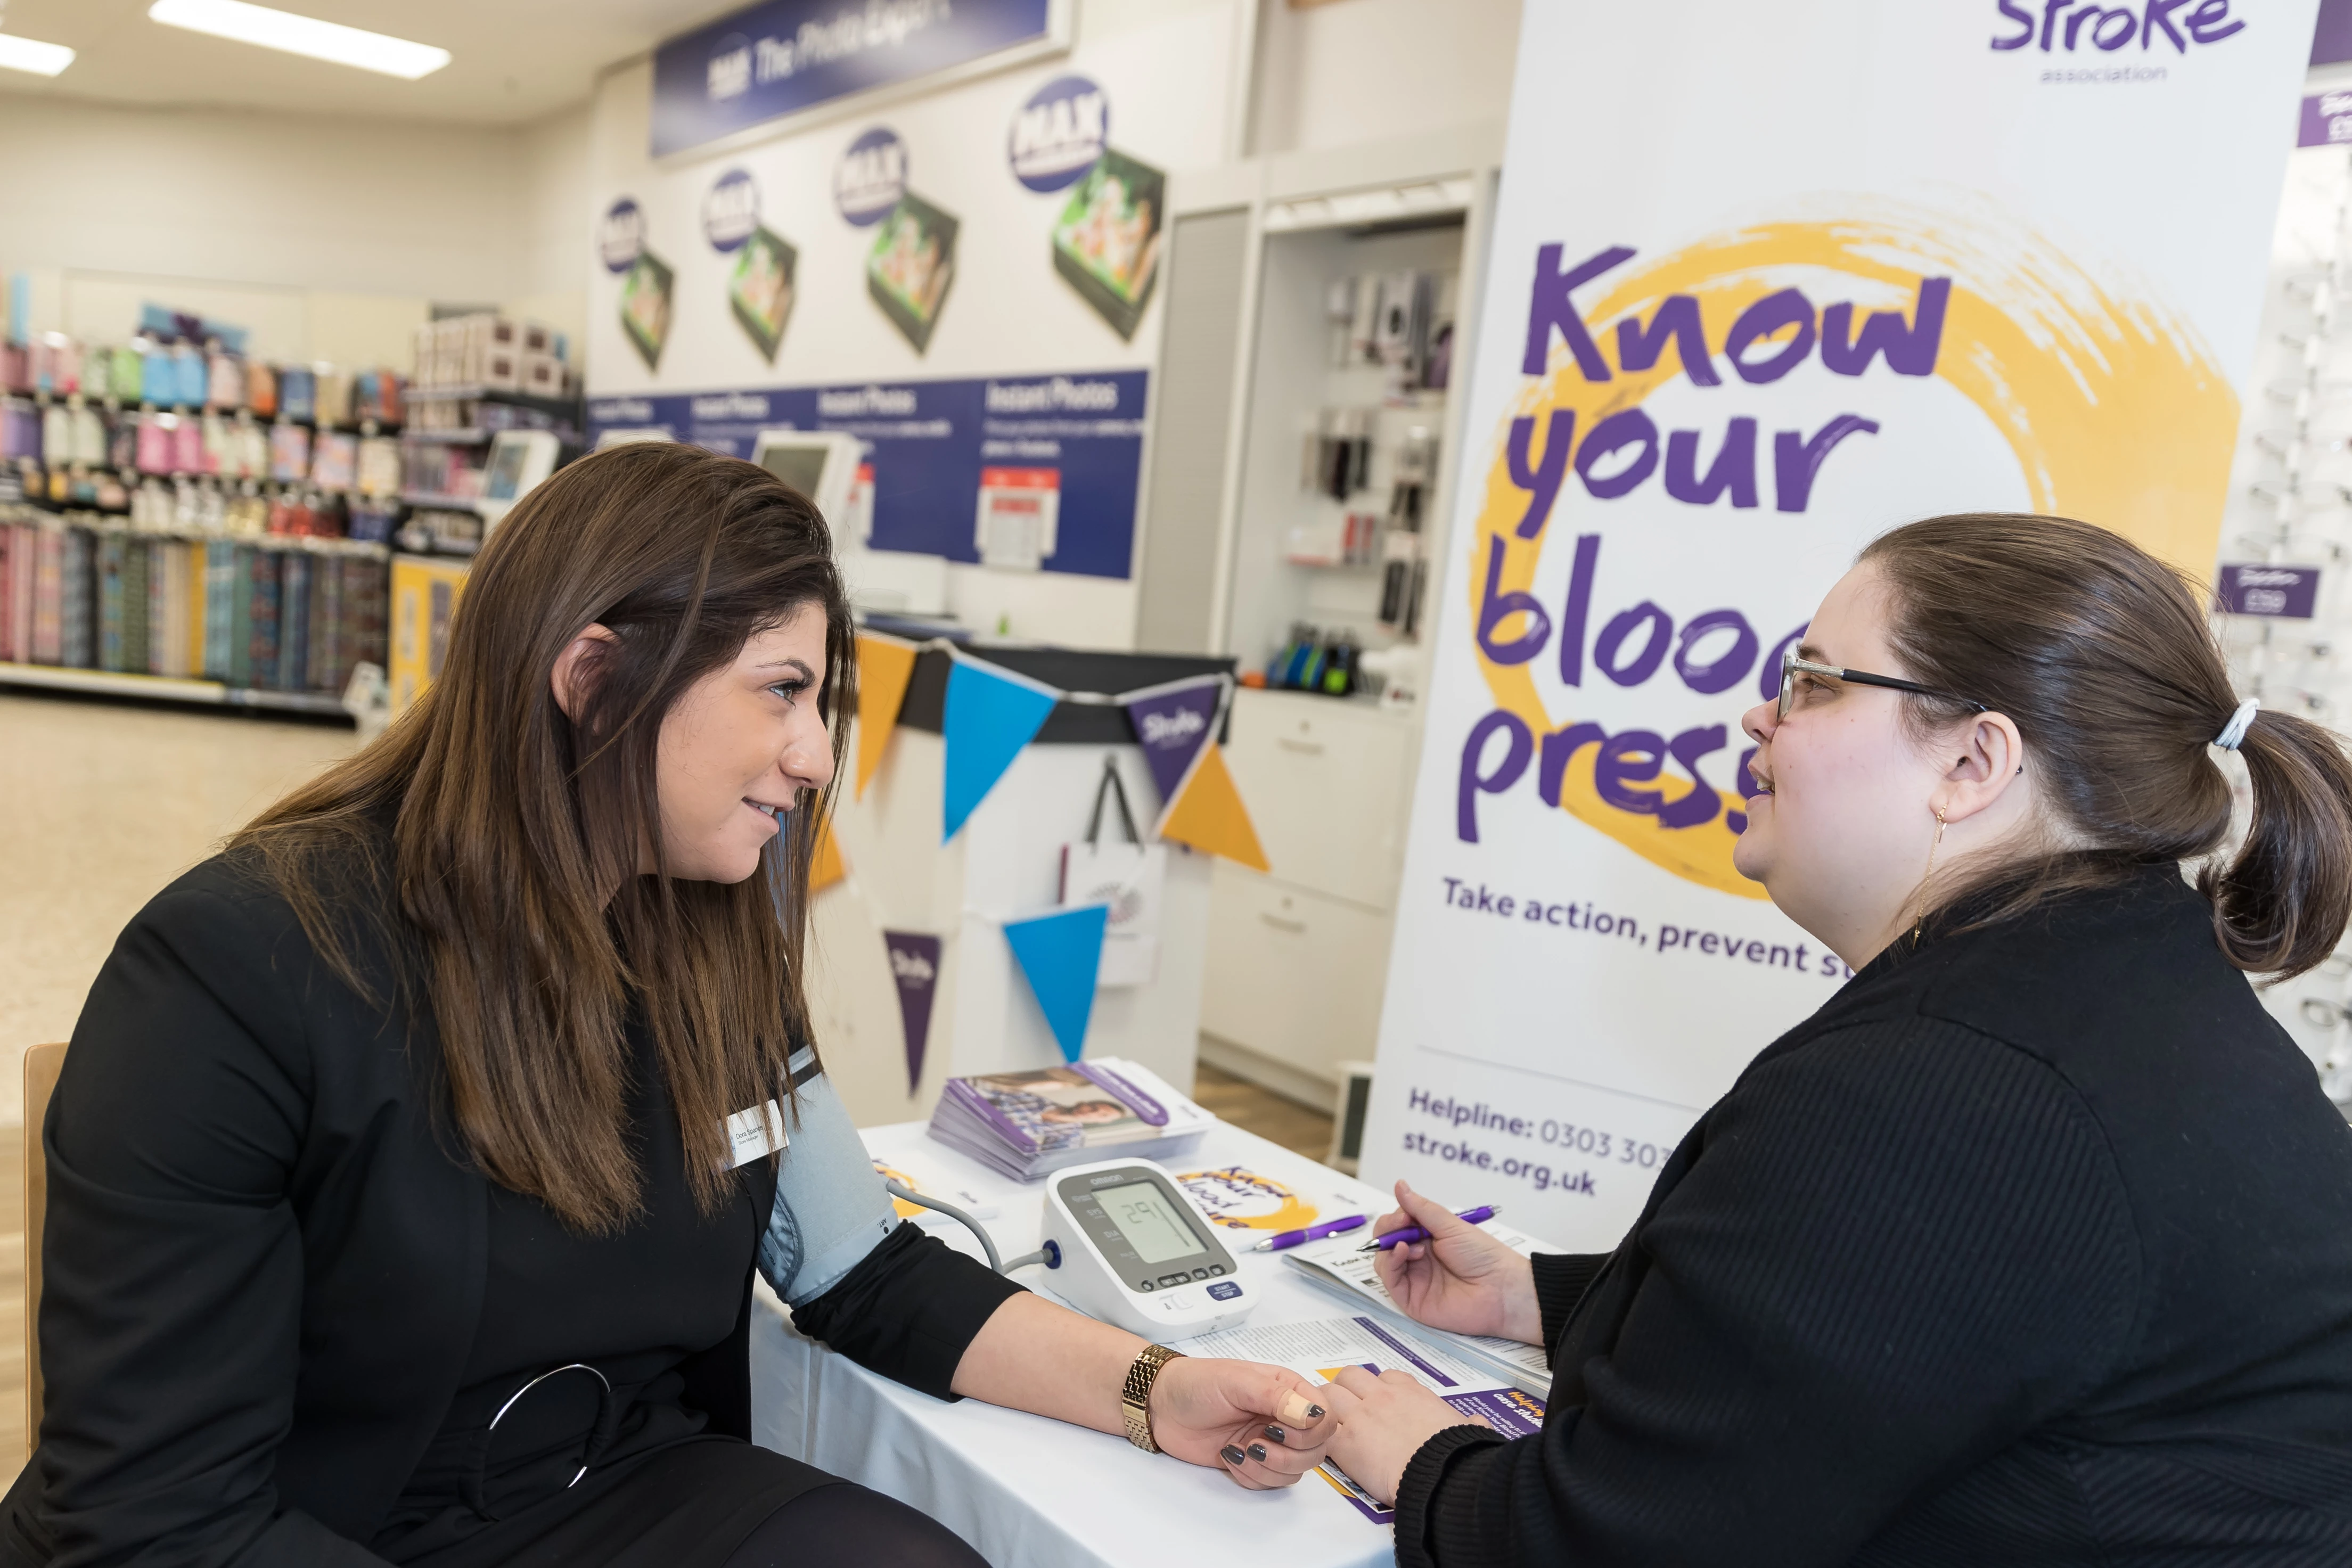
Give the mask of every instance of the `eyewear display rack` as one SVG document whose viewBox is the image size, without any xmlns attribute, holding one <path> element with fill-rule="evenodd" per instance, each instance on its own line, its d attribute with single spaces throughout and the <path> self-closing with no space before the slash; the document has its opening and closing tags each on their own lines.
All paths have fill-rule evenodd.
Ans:
<svg viewBox="0 0 2352 1568">
<path fill-rule="evenodd" d="M 2315 145 L 2292 153 L 2216 568 L 2213 619 L 2240 695 L 2341 731 L 2352 718 L 2352 588 L 2347 585 L 2352 560 L 2352 147 Z M 2266 1005 L 2316 1064 L 2328 1094 L 2352 1116 L 2352 945 L 2347 945 L 2312 972 L 2260 991 Z M 2244 764 L 2226 757 L 2242 827 L 2252 804 Z"/>
</svg>

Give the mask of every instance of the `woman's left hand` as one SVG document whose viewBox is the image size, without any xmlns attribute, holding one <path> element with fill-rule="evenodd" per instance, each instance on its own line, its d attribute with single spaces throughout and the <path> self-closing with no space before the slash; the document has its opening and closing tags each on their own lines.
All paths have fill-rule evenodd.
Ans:
<svg viewBox="0 0 2352 1568">
<path fill-rule="evenodd" d="M 1435 1434 L 1458 1426 L 1492 1424 L 1458 1411 L 1409 1373 L 1394 1369 L 1375 1376 L 1360 1366 L 1339 1368 L 1333 1385 L 1325 1388 L 1325 1401 L 1339 1418 L 1339 1429 L 1328 1445 L 1341 1469 L 1383 1504 L 1393 1504 L 1405 1469 L 1418 1450 Z"/>
<path fill-rule="evenodd" d="M 1323 1387 L 1286 1368 L 1240 1360 L 1180 1357 L 1166 1364 L 1153 1384 L 1149 1405 L 1153 1439 L 1162 1450 L 1193 1464 L 1223 1469 L 1237 1484 L 1254 1490 L 1291 1486 L 1321 1461 L 1338 1424 L 1321 1398 Z"/>
</svg>

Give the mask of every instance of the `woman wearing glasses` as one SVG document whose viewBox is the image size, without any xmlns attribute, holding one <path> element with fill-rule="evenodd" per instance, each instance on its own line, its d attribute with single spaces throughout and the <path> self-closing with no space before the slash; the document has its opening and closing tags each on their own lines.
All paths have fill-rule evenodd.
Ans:
<svg viewBox="0 0 2352 1568">
<path fill-rule="evenodd" d="M 1748 715 L 1756 789 L 1736 863 L 1858 974 L 1812 1017 L 1769 1045 L 1683 1141 L 1615 1253 L 1523 1260 L 1403 1186 L 1381 1229 L 1418 1222 L 1434 1238 L 1383 1255 L 1389 1289 L 1422 1322 L 1546 1345 L 1555 1378 L 1543 1434 L 1507 1443 L 1400 1375 L 1340 1374 L 1334 1458 L 1398 1505 L 1397 1558 L 1405 1565 L 2341 1563 L 2352 1560 L 2352 1132 L 2248 980 L 2304 972 L 2330 955 L 2352 911 L 2352 770 L 2335 735 L 2234 695 L 2193 588 L 2116 535 L 2059 517 L 1939 517 L 1887 533 L 1830 592 L 1784 670 L 1780 699 Z M 2232 794 L 2216 750 L 2243 758 L 2252 809 L 2243 845 L 2224 855 Z"/>
<path fill-rule="evenodd" d="M 891 1500 L 750 1443 L 753 1271 L 790 1304 L 799 1331 L 933 1396 L 971 1396 L 1097 1427 L 1261 1490 L 1292 1484 L 1318 1460 L 1332 1423 L 1297 1374 L 1229 1359 L 1182 1358 L 1037 1298 L 898 1219 L 817 1055 L 803 977 L 811 861 L 856 699 L 852 626 L 824 523 L 803 497 L 755 465 L 656 442 L 592 455 L 532 491 L 480 555 L 434 688 L 379 741 L 275 807 L 135 916 L 90 991 L 44 1131 L 49 1181 L 40 1348 L 47 1400 L 35 1453 L 0 1511 L 0 1563 L 608 1568 L 975 1568 L 982 1559 L 947 1529 Z"/>
</svg>

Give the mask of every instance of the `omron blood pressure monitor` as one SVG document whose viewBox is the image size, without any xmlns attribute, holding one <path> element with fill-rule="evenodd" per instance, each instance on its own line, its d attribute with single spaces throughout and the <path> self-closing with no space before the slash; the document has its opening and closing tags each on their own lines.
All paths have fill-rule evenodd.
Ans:
<svg viewBox="0 0 2352 1568">
<path fill-rule="evenodd" d="M 1051 1288 L 1090 1314 L 1154 1340 L 1174 1342 L 1240 1322 L 1258 1304 L 1260 1291 L 1242 1278 L 1237 1261 L 1218 1239 L 1217 1230 L 1164 1168 L 1147 1161 L 1128 1158 L 1067 1168 L 1048 1177 L 1044 1225 Z"/>
</svg>

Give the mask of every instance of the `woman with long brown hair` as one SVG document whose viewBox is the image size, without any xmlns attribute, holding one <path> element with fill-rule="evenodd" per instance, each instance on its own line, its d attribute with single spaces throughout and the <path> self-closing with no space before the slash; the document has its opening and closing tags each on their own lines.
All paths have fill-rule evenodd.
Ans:
<svg viewBox="0 0 2352 1568">
<path fill-rule="evenodd" d="M 1261 1488 L 1291 1484 L 1318 1459 L 1331 1424 L 1296 1374 L 1245 1363 L 1179 1357 L 1045 1301 L 898 1221 L 817 1058 L 803 975 L 810 867 L 854 706 L 854 633 L 824 524 L 803 498 L 756 466 L 680 445 L 646 443 L 582 460 L 536 489 L 500 527 L 475 567 L 435 685 L 382 739 L 268 811 L 135 917 L 90 991 L 44 1131 L 50 1178 L 40 1329 L 47 1408 L 35 1454 L 8 1498 L 0 1563 L 387 1563 L 466 1568 L 516 1562 L 606 1568 L 977 1563 L 952 1534 L 891 1500 L 750 1444 L 748 1336 L 754 1268 L 793 1308 L 798 1327 L 867 1365 L 943 1398 L 971 1396 L 1098 1427 Z"/>
<path fill-rule="evenodd" d="M 1399 1183 L 1401 1211 L 1433 1235 L 1383 1255 L 1389 1290 L 1421 1322 L 1544 1344 L 1555 1375 L 1543 1433 L 1507 1442 L 1398 1375 L 1339 1374 L 1337 1458 L 1353 1478 L 1396 1501 L 1398 1563 L 1454 1568 L 1715 1564 L 2339 1565 L 2352 1562 L 2352 1128 L 2247 980 L 2305 972 L 2334 951 L 2352 913 L 2352 773 L 2340 736 L 2234 694 L 2196 588 L 2116 533 L 2063 517 L 1939 517 L 1891 530 L 1832 589 L 1782 670 L 1780 696 L 1748 714 L 1756 789 L 1735 863 L 1856 972 L 1832 999 L 1765 1049 L 1680 1144 L 1625 1240 L 1609 1256 L 1520 1258 Z M 2234 849 L 2228 752 L 2243 761 L 2252 816 Z"/>
</svg>

